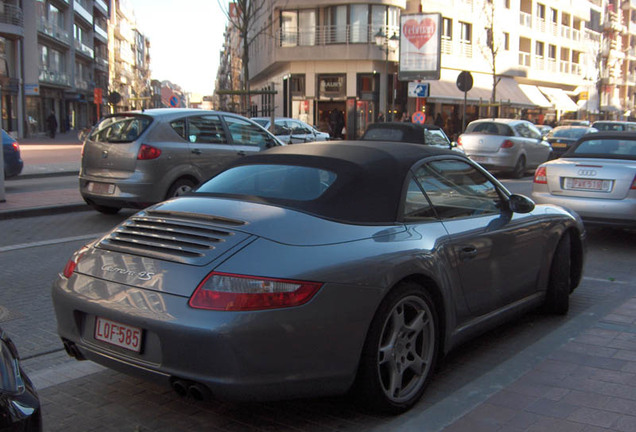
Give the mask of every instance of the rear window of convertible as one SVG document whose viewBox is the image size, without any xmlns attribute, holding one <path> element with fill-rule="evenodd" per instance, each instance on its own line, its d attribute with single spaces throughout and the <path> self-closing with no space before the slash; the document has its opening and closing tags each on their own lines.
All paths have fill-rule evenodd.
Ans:
<svg viewBox="0 0 636 432">
<path fill-rule="evenodd" d="M 334 182 L 337 176 L 333 172 L 317 168 L 292 165 L 257 164 L 233 167 L 221 173 L 200 186 L 195 193 L 253 196 L 272 199 L 303 201 L 310 201 L 319 198 Z"/>
</svg>

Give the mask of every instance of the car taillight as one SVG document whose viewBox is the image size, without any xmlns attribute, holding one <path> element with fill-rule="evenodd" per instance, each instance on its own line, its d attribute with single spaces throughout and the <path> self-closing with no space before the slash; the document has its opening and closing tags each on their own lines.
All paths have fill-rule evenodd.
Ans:
<svg viewBox="0 0 636 432">
<path fill-rule="evenodd" d="M 20 147 L 18 143 L 19 142 L 13 142 L 12 145 L 13 148 L 16 153 L 19 153 L 20 151 Z"/>
<path fill-rule="evenodd" d="M 514 146 L 514 142 L 510 140 L 506 140 L 502 143 L 501 147 L 502 149 L 511 148 Z"/>
<path fill-rule="evenodd" d="M 247 276 L 231 274 L 212 272 L 201 282 L 190 299 L 189 304 L 192 308 L 214 310 L 234 311 L 257 310 L 291 307 L 301 305 L 309 301 L 321 287 L 322 283 Z"/>
<path fill-rule="evenodd" d="M 636 175 L 632 183 L 631 188 L 632 190 L 636 190 Z"/>
<path fill-rule="evenodd" d="M 149 160 L 158 158 L 161 154 L 161 150 L 155 147 L 146 144 L 142 144 L 137 156 L 137 160 Z"/>
<path fill-rule="evenodd" d="M 534 178 L 533 182 L 539 184 L 547 184 L 547 171 L 545 166 L 539 166 L 535 172 Z"/>
<path fill-rule="evenodd" d="M 460 137 L 462 136 L 458 137 L 457 142 L 458 146 L 461 146 L 462 144 L 462 137 Z"/>
<path fill-rule="evenodd" d="M 73 254 L 66 264 L 62 274 L 67 279 L 71 277 L 77 265 L 86 252 L 90 247 L 85 246 Z"/>
</svg>

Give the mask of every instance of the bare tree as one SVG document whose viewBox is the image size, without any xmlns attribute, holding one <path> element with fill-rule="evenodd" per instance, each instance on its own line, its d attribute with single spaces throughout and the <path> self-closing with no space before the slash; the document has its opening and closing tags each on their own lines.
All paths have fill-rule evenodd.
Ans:
<svg viewBox="0 0 636 432">
<path fill-rule="evenodd" d="M 497 57 L 503 44 L 503 34 L 497 31 L 495 27 L 495 22 L 496 8 L 493 0 L 484 0 L 482 9 L 483 21 L 485 23 L 482 43 L 479 44 L 480 51 L 487 61 L 491 70 L 492 79 L 491 104 L 494 110 L 496 102 L 496 88 L 501 78 L 497 76 Z M 496 110 L 492 115 L 494 116 L 499 114 Z"/>
<path fill-rule="evenodd" d="M 223 5 L 228 3 L 217 0 L 219 6 L 226 16 L 229 24 L 232 27 L 238 32 L 241 39 L 242 50 L 241 57 L 243 74 L 242 85 L 242 90 L 244 93 L 241 110 L 245 115 L 249 109 L 250 99 L 249 66 L 249 50 L 251 45 L 257 38 L 271 27 L 272 22 L 268 17 L 270 8 L 267 7 L 270 1 L 258 0 L 236 0 L 227 6 Z"/>
</svg>

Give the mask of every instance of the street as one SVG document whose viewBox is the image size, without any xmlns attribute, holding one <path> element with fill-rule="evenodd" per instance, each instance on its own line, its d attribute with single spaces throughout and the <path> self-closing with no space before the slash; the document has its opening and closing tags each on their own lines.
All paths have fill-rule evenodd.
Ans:
<svg viewBox="0 0 636 432">
<path fill-rule="evenodd" d="M 172 390 L 102 368 L 89 362 L 77 362 L 66 355 L 57 334 L 50 296 L 51 283 L 64 266 L 71 253 L 85 243 L 107 231 L 134 212 L 127 210 L 112 216 L 86 211 L 57 215 L 0 220 L 0 255 L 2 259 L 0 301 L 0 324 L 13 338 L 22 356 L 25 369 L 35 382 L 43 405 L 45 431 L 99 431 L 202 430 L 238 431 L 267 430 L 363 431 L 416 430 L 442 430 L 500 389 L 506 387 L 549 356 L 555 349 L 580 334 L 624 301 L 636 294 L 636 277 L 632 270 L 636 231 L 590 228 L 588 258 L 583 282 L 571 298 L 570 313 L 565 317 L 530 314 L 481 336 L 451 353 L 444 361 L 421 402 L 413 410 L 397 418 L 375 416 L 358 410 L 347 397 L 265 403 L 239 404 L 218 401 L 196 402 L 178 397 Z M 503 180 L 510 189 L 529 190 L 530 177 L 522 180 Z"/>
</svg>

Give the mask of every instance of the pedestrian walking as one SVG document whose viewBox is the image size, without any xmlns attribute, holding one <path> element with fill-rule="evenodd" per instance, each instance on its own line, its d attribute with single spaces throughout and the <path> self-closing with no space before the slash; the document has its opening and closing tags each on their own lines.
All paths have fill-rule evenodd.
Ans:
<svg viewBox="0 0 636 432">
<path fill-rule="evenodd" d="M 55 138 L 55 136 L 58 124 L 55 115 L 54 111 L 51 111 L 50 115 L 48 116 L 46 120 L 50 138 Z"/>
</svg>

